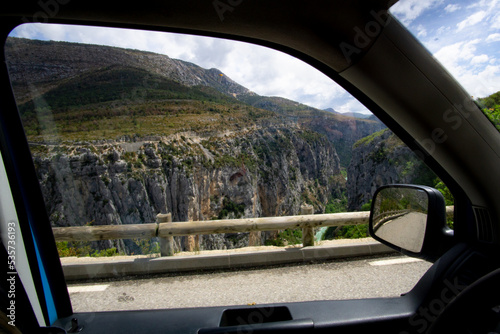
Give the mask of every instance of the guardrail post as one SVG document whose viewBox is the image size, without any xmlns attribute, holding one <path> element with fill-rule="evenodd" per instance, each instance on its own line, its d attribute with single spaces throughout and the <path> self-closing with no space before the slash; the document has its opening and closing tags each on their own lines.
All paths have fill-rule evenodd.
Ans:
<svg viewBox="0 0 500 334">
<path fill-rule="evenodd" d="M 161 256 L 173 256 L 174 254 L 174 241 L 172 236 L 169 236 L 165 237 L 161 237 L 159 238 L 160 244 L 160 250 Z M 171 213 L 167 213 L 169 214 L 159 214 L 157 215 L 157 219 L 158 229 L 160 223 L 171 223 L 172 221 L 172 217 Z"/>
<path fill-rule="evenodd" d="M 186 250 L 190 252 L 196 252 L 200 251 L 200 240 L 199 235 L 190 235 L 188 236 L 187 237 L 187 241 Z"/>
<path fill-rule="evenodd" d="M 314 246 L 314 228 L 310 227 L 307 227 L 302 229 L 302 235 L 303 247 L 312 246 Z M 301 206 L 301 210 L 300 214 L 303 215 L 310 215 L 314 214 L 314 209 L 312 205 L 304 204 Z"/>
<path fill-rule="evenodd" d="M 249 247 L 254 246 L 260 246 L 261 242 L 261 231 L 252 231 L 250 232 L 249 233 L 249 241 L 248 245 Z"/>
</svg>

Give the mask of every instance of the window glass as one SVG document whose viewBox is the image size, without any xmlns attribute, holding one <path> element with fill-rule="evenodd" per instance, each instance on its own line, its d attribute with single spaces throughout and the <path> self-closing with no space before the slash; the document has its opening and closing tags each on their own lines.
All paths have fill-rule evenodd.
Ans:
<svg viewBox="0 0 500 334">
<path fill-rule="evenodd" d="M 373 259 L 362 259 L 367 271 L 358 272 L 358 264 L 351 266 L 352 273 L 342 274 L 343 262 L 332 262 L 341 246 L 365 247 L 374 241 L 368 237 L 366 224 L 330 227 L 322 225 L 312 230 L 299 228 L 302 214 L 329 214 L 369 210 L 371 197 L 377 187 L 392 183 L 413 183 L 437 187 L 444 193 L 450 206 L 453 200 L 446 187 L 386 126 L 331 80 L 308 65 L 281 53 L 249 44 L 194 36 L 103 28 L 55 25 L 28 24 L 14 30 L 6 43 L 6 57 L 13 88 L 63 265 L 68 279 L 73 306 L 78 311 L 199 306 L 387 296 L 397 296 L 409 290 L 430 265 L 422 261 L 406 264 L 407 280 L 400 280 L 400 267 L 372 265 Z M 258 271 L 245 270 L 233 265 L 284 264 L 299 259 L 302 264 L 305 258 L 315 261 L 314 265 L 278 267 L 276 275 L 290 284 L 277 294 L 255 295 Z M 366 285 L 366 275 L 384 275 L 389 292 Z M 214 273 L 186 276 L 185 270 L 220 270 L 229 267 L 234 271 L 219 277 Z M 110 282 L 109 278 L 118 279 L 123 275 L 142 275 L 143 280 Z M 146 292 L 153 286 L 164 286 L 167 301 L 160 293 L 149 296 Z M 198 300 L 195 295 L 217 290 L 210 302 Z M 315 287 L 303 294 L 298 293 L 304 284 Z M 74 279 L 88 279 L 88 284 L 75 286 Z M 293 216 L 286 219 L 259 220 L 255 218 Z M 308 250 L 302 247 L 304 242 L 316 245 Z M 79 265 L 81 276 L 71 270 Z M 94 302 L 98 296 L 108 302 Z"/>
<path fill-rule="evenodd" d="M 391 8 L 391 13 L 396 16 L 464 87 L 474 99 L 484 113 L 496 128 L 500 131 L 500 60 L 498 56 L 500 52 L 500 4 L 496 1 L 480 1 L 464 0 L 448 2 L 434 1 L 421 1 L 418 5 L 411 1 L 400 1 Z"/>
</svg>

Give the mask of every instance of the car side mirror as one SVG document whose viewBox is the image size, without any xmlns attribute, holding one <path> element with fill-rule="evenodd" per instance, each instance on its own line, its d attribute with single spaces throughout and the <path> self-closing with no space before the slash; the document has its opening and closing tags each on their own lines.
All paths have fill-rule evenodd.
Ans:
<svg viewBox="0 0 500 334">
<path fill-rule="evenodd" d="M 396 184 L 381 187 L 375 192 L 372 202 L 369 223 L 369 233 L 373 238 L 406 255 L 425 259 L 431 261 L 435 261 L 451 247 L 453 232 L 446 224 L 446 209 L 443 195 L 437 190 L 428 186 L 405 185 Z"/>
</svg>

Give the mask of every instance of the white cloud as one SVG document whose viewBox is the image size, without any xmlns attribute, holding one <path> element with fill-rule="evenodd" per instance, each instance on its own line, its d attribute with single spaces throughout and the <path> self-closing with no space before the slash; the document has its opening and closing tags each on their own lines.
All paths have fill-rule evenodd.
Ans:
<svg viewBox="0 0 500 334">
<path fill-rule="evenodd" d="M 271 96 L 280 96 L 323 109 L 331 106 L 332 102 L 346 93 L 343 89 L 322 73 L 305 63 L 284 53 L 266 48 L 248 44 L 229 41 L 216 40 L 214 47 L 197 48 L 196 56 L 190 60 L 205 67 L 217 67 L 232 79 L 260 95 Z M 205 59 L 207 54 L 211 54 L 210 59 Z"/>
<path fill-rule="evenodd" d="M 462 21 L 457 24 L 457 31 L 460 31 L 467 27 L 468 27 L 472 26 L 480 22 L 487 16 L 487 12 L 485 11 L 479 11 L 471 15 L 466 19 Z"/>
<path fill-rule="evenodd" d="M 491 24 L 491 28 L 496 29 L 500 29 L 500 13 L 496 15 L 495 15 L 492 20 Z"/>
<path fill-rule="evenodd" d="M 449 45 L 443 47 L 438 51 L 434 53 L 434 57 L 436 57 L 450 72 L 456 76 L 461 75 L 464 70 L 462 63 L 464 61 L 468 63 L 476 56 L 474 53 L 476 50 L 476 45 L 480 42 L 479 38 L 471 41 L 465 42 L 459 42 Z"/>
<path fill-rule="evenodd" d="M 423 25 L 419 25 L 417 28 L 417 33 L 418 31 L 417 36 L 419 37 L 423 37 L 427 36 L 427 31 Z"/>
<path fill-rule="evenodd" d="M 391 12 L 397 16 L 403 23 L 407 25 L 419 17 L 425 11 L 435 6 L 441 2 L 441 0 L 407 0 L 403 1 L 400 1 L 391 7 Z"/>
<path fill-rule="evenodd" d="M 489 11 L 493 10 L 497 5 L 499 1 L 497 0 L 482 0 L 478 1 L 471 1 L 471 4 L 467 6 L 467 9 L 476 8 L 485 8 Z"/>
<path fill-rule="evenodd" d="M 494 65 L 495 61 L 485 54 L 475 55 L 477 50 L 477 46 L 482 41 L 479 39 L 466 42 L 461 42 L 449 45 L 442 48 L 437 52 L 434 55 L 451 73 L 464 87 L 471 95 L 478 97 L 483 97 L 498 91 L 500 86 L 500 66 Z M 481 66 L 485 66 L 478 69 L 475 66 Z"/>
<path fill-rule="evenodd" d="M 484 63 L 489 61 L 489 57 L 487 55 L 483 54 L 482 55 L 476 56 L 474 56 L 471 60 L 471 64 L 477 64 Z"/>
<path fill-rule="evenodd" d="M 487 39 L 486 37 L 486 42 L 495 42 L 500 41 L 500 33 L 495 33 L 488 35 Z"/>
<path fill-rule="evenodd" d="M 437 29 L 436 34 L 438 36 L 442 36 L 442 34 L 447 33 L 450 29 L 450 27 L 446 26 L 442 26 Z"/>
<path fill-rule="evenodd" d="M 464 73 L 463 75 L 458 78 L 464 87 L 472 96 L 477 97 L 485 97 L 493 93 L 498 91 L 500 86 L 500 66 L 487 65 L 483 71 L 477 73 L 471 72 Z"/>
<path fill-rule="evenodd" d="M 25 25 L 21 25 L 15 28 L 15 34 L 17 37 L 24 38 L 34 38 L 36 29 L 35 24 L 23 24 Z"/>
<path fill-rule="evenodd" d="M 339 104 L 334 105 L 334 110 L 341 113 L 353 112 L 362 113 L 370 113 L 360 102 L 355 99 L 351 97 L 346 99 Z"/>
<path fill-rule="evenodd" d="M 448 4 L 444 9 L 446 12 L 451 13 L 452 13 L 460 9 L 462 7 L 456 4 Z"/>
</svg>

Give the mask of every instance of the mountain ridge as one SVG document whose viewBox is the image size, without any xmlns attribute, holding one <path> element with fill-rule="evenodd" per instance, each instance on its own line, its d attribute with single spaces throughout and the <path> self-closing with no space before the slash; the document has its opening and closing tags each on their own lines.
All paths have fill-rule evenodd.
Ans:
<svg viewBox="0 0 500 334">
<path fill-rule="evenodd" d="M 343 166 L 347 166 L 350 159 L 350 146 L 357 140 L 384 127 L 378 120 L 360 119 L 324 111 L 285 98 L 260 96 L 234 81 L 217 69 L 205 69 L 195 64 L 150 52 L 113 47 L 64 42 L 43 41 L 9 38 L 6 45 L 9 53 L 16 55 L 7 59 L 17 100 L 23 115 L 34 115 L 35 101 L 48 106 L 58 114 L 56 121 L 60 122 L 59 133 L 67 138 L 92 139 L 90 129 L 100 130 L 104 125 L 91 123 L 96 120 L 112 119 L 131 111 L 136 119 L 134 124 L 126 124 L 119 120 L 122 128 L 130 128 L 129 134 L 137 133 L 141 136 L 162 134 L 154 133 L 157 124 L 151 124 L 151 117 L 160 117 L 161 114 L 184 118 L 185 130 L 194 129 L 200 131 L 200 122 L 194 118 L 216 119 L 211 124 L 235 129 L 235 123 L 239 126 L 265 126 L 269 124 L 296 124 L 324 134 L 336 145 Z M 67 120 L 76 114 L 86 115 L 82 122 L 84 132 L 79 133 Z M 40 134 L 40 126 L 35 118 L 24 118 L 31 135 Z M 30 72 L 30 84 L 37 87 L 36 92 L 25 87 L 22 73 Z M 112 75 L 111 68 L 121 66 L 123 72 Z M 103 131 L 98 134 L 110 136 L 114 131 Z M 102 77 L 108 68 L 108 79 Z M 323 122 L 314 122 L 315 118 L 321 118 Z M 69 101 L 64 106 L 60 105 L 63 100 Z M 164 122 L 173 122 L 171 117 Z M 230 123 L 230 117 L 237 121 Z M 145 131 L 149 127 L 153 133 Z M 129 107 L 123 106 L 125 100 Z"/>
<path fill-rule="evenodd" d="M 327 108 L 323 110 L 329 112 L 336 114 L 339 114 L 345 116 L 346 116 L 363 119 L 372 119 L 370 118 L 374 115 L 372 114 L 367 114 L 356 112 L 344 112 L 346 113 L 339 112 L 332 108 Z"/>
<path fill-rule="evenodd" d="M 99 45 L 68 42 L 61 42 L 32 40 L 20 38 L 9 38 L 6 43 L 6 48 L 9 53 L 16 53 L 15 49 L 22 49 L 24 53 L 9 61 L 10 75 L 11 79 L 14 83 L 20 79 L 16 72 L 16 66 L 20 60 L 24 62 L 24 66 L 31 63 L 32 67 L 30 79 L 32 84 L 38 84 L 50 81 L 71 78 L 79 74 L 100 68 L 118 64 L 129 67 L 137 67 L 142 68 L 153 74 L 157 74 L 178 82 L 187 86 L 191 86 L 203 84 L 216 86 L 222 89 L 224 86 L 226 94 L 252 94 L 252 92 L 226 76 L 220 77 L 221 71 L 216 69 L 205 69 L 191 62 L 171 58 L 167 55 L 146 51 Z M 54 57 L 50 54 L 57 54 L 59 57 Z M 52 67 L 58 71 L 49 71 Z M 224 82 L 222 86 L 218 80 Z M 48 74 L 53 77 L 47 78 Z M 65 66 L 60 63 L 65 62 Z"/>
</svg>

